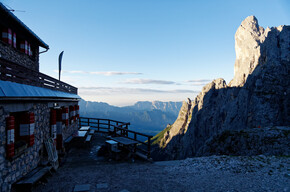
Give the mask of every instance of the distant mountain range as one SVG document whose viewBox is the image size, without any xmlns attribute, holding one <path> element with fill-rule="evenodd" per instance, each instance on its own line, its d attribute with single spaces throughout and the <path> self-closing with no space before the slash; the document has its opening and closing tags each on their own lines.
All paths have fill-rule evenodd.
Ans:
<svg viewBox="0 0 290 192">
<path fill-rule="evenodd" d="M 99 102 L 94 102 L 82 100 L 79 102 L 80 108 L 80 116 L 84 117 L 99 118 L 103 118 L 110 119 L 127 122 L 130 122 L 131 124 L 129 128 L 133 130 L 151 135 L 155 135 L 165 128 L 168 124 L 172 124 L 176 119 L 178 115 L 180 109 L 182 105 L 182 102 L 165 102 L 155 101 L 151 102 L 147 101 L 140 101 L 131 106 L 122 107 L 112 106 L 107 103 Z"/>
</svg>

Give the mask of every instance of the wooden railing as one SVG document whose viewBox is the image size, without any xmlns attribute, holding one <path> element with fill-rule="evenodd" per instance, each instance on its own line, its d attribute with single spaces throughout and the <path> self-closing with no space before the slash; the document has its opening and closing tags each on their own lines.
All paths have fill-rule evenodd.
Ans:
<svg viewBox="0 0 290 192">
<path fill-rule="evenodd" d="M 59 91 L 66 92 L 74 94 L 77 94 L 77 88 L 44 74 L 37 71 L 32 70 L 28 68 L 17 64 L 6 60 L 1 58 L 0 59 L 0 79 L 6 81 L 10 81 L 23 84 L 46 88 Z"/>
<path fill-rule="evenodd" d="M 94 118 L 80 117 L 79 120 L 79 127 L 84 126 L 89 126 L 98 132 L 108 133 L 114 131 L 114 127 L 119 126 L 120 126 L 123 128 L 128 129 L 128 127 L 130 124 L 131 123 L 126 123 L 119 121 L 108 119 Z"/>
<path fill-rule="evenodd" d="M 139 143 L 137 146 L 137 150 L 146 155 L 148 159 L 150 159 L 151 151 L 151 139 L 153 136 L 141 133 L 134 131 L 128 129 L 129 123 L 119 121 L 108 119 L 94 118 L 80 117 L 79 120 L 79 127 L 84 126 L 90 126 L 90 127 L 98 132 L 106 133 L 111 134 L 116 137 L 116 136 L 120 136 L 128 138 L 138 142 Z M 140 137 L 146 138 L 147 142 L 144 142 L 144 140 L 141 140 Z"/>
</svg>

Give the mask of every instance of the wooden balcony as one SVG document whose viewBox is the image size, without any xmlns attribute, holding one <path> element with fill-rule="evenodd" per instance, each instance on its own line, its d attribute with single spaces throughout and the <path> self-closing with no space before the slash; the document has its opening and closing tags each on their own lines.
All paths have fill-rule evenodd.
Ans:
<svg viewBox="0 0 290 192">
<path fill-rule="evenodd" d="M 4 59 L 0 58 L 0 80 L 7 81 L 15 82 L 17 83 L 29 85 L 46 88 L 58 91 L 66 92 L 68 93 L 77 94 L 77 88 L 61 81 L 39 72 L 25 67 L 12 62 L 8 61 Z"/>
</svg>

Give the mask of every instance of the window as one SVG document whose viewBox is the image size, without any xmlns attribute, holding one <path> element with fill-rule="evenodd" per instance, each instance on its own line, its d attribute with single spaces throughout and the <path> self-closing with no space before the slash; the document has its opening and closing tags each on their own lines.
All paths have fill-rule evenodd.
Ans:
<svg viewBox="0 0 290 192">
<path fill-rule="evenodd" d="M 35 120 L 34 113 L 29 112 L 25 111 L 21 111 L 23 112 L 19 112 L 9 113 L 11 114 L 9 115 L 14 117 L 14 141 L 15 155 L 19 154 L 25 150 L 26 148 L 34 145 L 34 138 Z M 7 134 L 9 129 L 7 126 Z"/>
</svg>

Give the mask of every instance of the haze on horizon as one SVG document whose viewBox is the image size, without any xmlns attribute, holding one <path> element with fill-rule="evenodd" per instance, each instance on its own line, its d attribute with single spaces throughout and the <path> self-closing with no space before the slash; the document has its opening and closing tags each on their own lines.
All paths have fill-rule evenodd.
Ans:
<svg viewBox="0 0 290 192">
<path fill-rule="evenodd" d="M 127 0 L 95 1 L 91 0 L 83 1 L 72 0 L 68 1 L 37 1 L 33 0 L 21 1 L 2 0 L 1 2 L 8 8 L 19 10 L 13 13 L 28 26 L 45 42 L 50 46 L 50 50 L 40 55 L 40 71 L 58 79 L 58 54 L 64 50 L 62 80 L 79 88 L 79 94 L 84 100 L 103 102 L 119 106 L 131 105 L 138 101 L 181 101 L 195 97 L 205 84 L 216 78 L 224 78 L 228 83 L 234 75 L 235 49 L 234 35 L 241 22 L 249 15 L 255 15 L 263 28 L 290 24 L 290 1 L 284 0 L 271 1 L 267 0 L 260 0 L 254 1 L 246 0 L 232 1 L 228 0 L 220 1 L 208 0 L 204 1 L 174 0 L 151 0 L 141 1 Z"/>
</svg>

